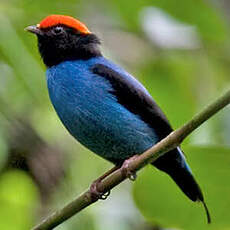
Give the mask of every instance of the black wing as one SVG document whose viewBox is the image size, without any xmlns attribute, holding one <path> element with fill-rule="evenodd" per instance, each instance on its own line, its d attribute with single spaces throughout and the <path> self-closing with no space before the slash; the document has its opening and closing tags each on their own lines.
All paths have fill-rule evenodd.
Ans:
<svg viewBox="0 0 230 230">
<path fill-rule="evenodd" d="M 166 117 L 158 106 L 149 94 L 140 86 L 138 82 L 131 81 L 119 73 L 108 67 L 102 64 L 97 64 L 92 67 L 92 72 L 108 80 L 112 86 L 113 90 L 110 92 L 115 95 L 119 103 L 131 112 L 137 115 L 146 123 L 153 128 L 159 139 L 162 139 L 168 135 L 168 134 L 173 131 Z"/>
</svg>

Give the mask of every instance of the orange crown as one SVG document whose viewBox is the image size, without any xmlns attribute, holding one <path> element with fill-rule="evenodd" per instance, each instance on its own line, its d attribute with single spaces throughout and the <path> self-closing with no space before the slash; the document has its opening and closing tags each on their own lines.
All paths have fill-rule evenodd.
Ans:
<svg viewBox="0 0 230 230">
<path fill-rule="evenodd" d="M 86 26 L 78 20 L 72 17 L 63 15 L 51 15 L 49 16 L 48 16 L 41 21 L 40 24 L 36 25 L 41 29 L 45 29 L 54 26 L 60 25 L 64 25 L 68 27 L 72 28 L 84 34 L 89 34 L 90 32 Z"/>
</svg>

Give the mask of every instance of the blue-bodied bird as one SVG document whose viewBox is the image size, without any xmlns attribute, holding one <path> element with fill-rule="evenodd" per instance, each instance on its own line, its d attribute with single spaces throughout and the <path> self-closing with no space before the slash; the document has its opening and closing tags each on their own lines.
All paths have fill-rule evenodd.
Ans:
<svg viewBox="0 0 230 230">
<path fill-rule="evenodd" d="M 131 75 L 122 68 L 105 58 L 102 54 L 99 47 L 100 41 L 96 35 L 90 32 L 88 28 L 82 23 L 73 17 L 61 15 L 52 15 L 47 17 L 35 26 L 30 26 L 26 28 L 29 32 L 36 34 L 38 39 L 38 47 L 42 58 L 47 68 L 47 81 L 50 99 L 60 119 L 71 135 L 75 138 L 82 144 L 95 153 L 120 167 L 125 160 L 135 155 L 140 154 L 168 135 L 173 131 L 166 117 L 145 88 Z M 153 165 L 168 174 L 188 197 L 193 201 L 201 201 L 204 205 L 206 211 L 208 222 L 210 222 L 210 216 L 207 208 L 200 188 L 195 180 L 183 154 L 181 149 L 178 147 L 156 160 Z"/>
</svg>

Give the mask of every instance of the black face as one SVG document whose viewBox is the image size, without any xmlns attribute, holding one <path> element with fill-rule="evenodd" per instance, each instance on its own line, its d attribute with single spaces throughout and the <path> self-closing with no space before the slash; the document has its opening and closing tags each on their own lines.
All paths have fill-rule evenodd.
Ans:
<svg viewBox="0 0 230 230">
<path fill-rule="evenodd" d="M 52 67 L 50 66 L 56 65 L 63 61 L 71 60 L 84 59 L 88 59 L 92 57 L 101 56 L 101 54 L 98 46 L 100 42 L 96 35 L 92 34 L 83 34 L 71 28 L 61 25 L 59 25 L 54 27 L 48 28 L 46 30 L 35 27 L 28 27 L 27 30 L 31 32 L 36 34 L 38 38 L 38 45 L 40 53 L 44 62 L 47 67 Z"/>
</svg>

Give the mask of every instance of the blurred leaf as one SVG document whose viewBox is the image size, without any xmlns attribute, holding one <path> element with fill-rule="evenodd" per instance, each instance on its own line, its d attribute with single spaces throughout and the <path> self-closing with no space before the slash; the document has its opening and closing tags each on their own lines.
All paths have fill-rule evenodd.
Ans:
<svg viewBox="0 0 230 230">
<path fill-rule="evenodd" d="M 1 30 L 0 37 L 0 50 L 3 54 L 6 60 L 13 68 L 16 74 L 15 84 L 21 84 L 24 88 L 31 96 L 35 98 L 41 102 L 44 102 L 43 98 L 45 94 L 44 90 L 45 90 L 42 83 L 43 79 L 41 76 L 44 76 L 44 72 L 41 67 L 34 59 L 27 50 L 23 43 L 21 39 L 17 34 L 8 17 L 1 13 L 0 19 L 2 23 L 1 22 L 0 29 Z"/>
<path fill-rule="evenodd" d="M 230 184 L 229 180 L 230 174 L 230 149 L 221 147 L 189 147 L 183 148 L 187 154 L 189 163 L 193 170 L 194 174 L 202 189 L 212 216 L 212 225 L 207 225 L 204 211 L 202 206 L 192 202 L 184 195 L 170 178 L 165 174 L 149 166 L 143 170 L 134 186 L 133 192 L 135 201 L 138 207 L 147 220 L 153 223 L 158 223 L 165 227 L 174 227 L 185 230 L 188 229 L 213 229 L 217 230 L 222 229 L 227 229 L 230 223 L 229 212 L 230 199 L 229 195 L 230 191 Z"/>
<path fill-rule="evenodd" d="M 22 230 L 29 229 L 33 225 L 32 221 L 34 218 L 34 211 L 38 203 L 38 194 L 34 184 L 30 178 L 24 173 L 20 171 L 9 171 L 0 176 L 0 205 L 1 207 L 0 212 L 1 218 L 0 225 L 0 229 L 15 230 Z"/>
<path fill-rule="evenodd" d="M 220 10 L 216 8 L 209 2 L 201 0 L 194 0 L 180 1 L 179 4 L 175 1 L 169 0 L 157 0 L 137 1 L 125 0 L 127 1 L 119 0 L 110 1 L 110 4 L 117 9 L 117 13 L 124 19 L 130 29 L 138 30 L 139 20 L 138 15 L 140 11 L 143 7 L 149 6 L 153 6 L 158 7 L 164 10 L 172 16 L 183 22 L 185 22 L 195 26 L 197 26 L 198 30 L 204 39 L 211 41 L 222 41 L 226 40 L 227 29 L 227 25 L 225 24 L 223 16 L 220 14 Z"/>
</svg>

